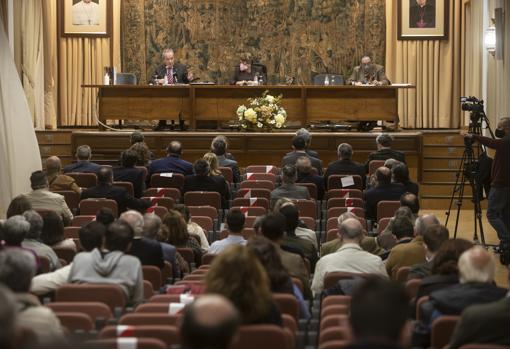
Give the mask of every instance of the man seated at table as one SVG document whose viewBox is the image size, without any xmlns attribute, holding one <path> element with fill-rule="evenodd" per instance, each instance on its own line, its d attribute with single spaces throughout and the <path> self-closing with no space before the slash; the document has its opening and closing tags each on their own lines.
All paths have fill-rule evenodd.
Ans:
<svg viewBox="0 0 510 349">
<path fill-rule="evenodd" d="M 377 86 L 384 85 L 389 85 L 391 84 L 388 78 L 386 77 L 383 66 L 372 63 L 370 56 L 366 55 L 362 57 L 360 66 L 356 66 L 353 71 L 353 72 L 348 80 L 348 84 L 359 86 L 364 85 L 373 85 Z"/>
<path fill-rule="evenodd" d="M 234 75 L 231 81 L 231 84 L 240 85 L 257 85 L 262 78 L 262 83 L 267 82 L 267 73 L 264 68 L 266 68 L 261 64 L 254 64 L 252 57 L 250 53 L 243 53 L 240 57 L 240 63 L 235 68 Z M 255 77 L 257 77 L 257 82 L 255 82 Z"/>
</svg>

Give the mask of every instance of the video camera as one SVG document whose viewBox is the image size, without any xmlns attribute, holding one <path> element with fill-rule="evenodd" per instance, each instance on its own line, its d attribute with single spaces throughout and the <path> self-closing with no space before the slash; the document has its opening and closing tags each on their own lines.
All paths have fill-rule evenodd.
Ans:
<svg viewBox="0 0 510 349">
<path fill-rule="evenodd" d="M 471 97 L 462 97 L 460 98 L 461 104 L 461 109 L 464 111 L 475 112 L 484 112 L 484 101 L 480 100 L 473 96 L 469 96 Z"/>
</svg>

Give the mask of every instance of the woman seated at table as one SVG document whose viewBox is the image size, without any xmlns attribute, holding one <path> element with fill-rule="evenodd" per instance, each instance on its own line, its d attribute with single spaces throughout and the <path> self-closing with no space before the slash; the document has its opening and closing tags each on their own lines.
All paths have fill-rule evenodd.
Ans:
<svg viewBox="0 0 510 349">
<path fill-rule="evenodd" d="M 251 53 L 244 53 L 240 55 L 240 62 L 235 68 L 234 75 L 231 81 L 231 84 L 240 85 L 258 85 L 259 83 L 264 84 L 267 82 L 267 74 L 266 69 L 264 65 L 258 63 L 254 63 Z"/>
</svg>

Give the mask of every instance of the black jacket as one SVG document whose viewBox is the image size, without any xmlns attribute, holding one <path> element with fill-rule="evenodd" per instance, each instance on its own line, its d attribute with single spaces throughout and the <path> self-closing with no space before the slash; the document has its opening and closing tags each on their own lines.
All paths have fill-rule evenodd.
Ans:
<svg viewBox="0 0 510 349">
<path fill-rule="evenodd" d="M 184 182 L 183 195 L 187 192 L 194 191 L 203 191 L 218 192 L 221 197 L 221 204 L 223 209 L 228 208 L 228 201 L 230 197 L 228 186 L 226 181 L 223 176 L 200 176 L 192 175 L 186 177 Z"/>
<path fill-rule="evenodd" d="M 143 170 L 135 167 L 117 167 L 113 169 L 114 181 L 121 181 L 130 182 L 133 184 L 134 192 L 134 196 L 138 198 L 142 196 L 145 189 L 144 174 Z"/>
<path fill-rule="evenodd" d="M 321 176 L 309 174 L 305 174 L 301 173 L 298 172 L 296 183 L 310 183 L 315 184 L 315 185 L 317 189 L 317 198 L 318 200 L 322 200 L 324 195 L 325 187 L 324 182 L 324 178 Z"/>
<path fill-rule="evenodd" d="M 174 83 L 189 83 L 188 77 L 187 76 L 188 74 L 186 65 L 179 63 L 175 63 L 173 67 Z M 159 79 L 163 79 L 167 73 L 167 70 L 165 65 L 161 65 L 156 68 L 156 69 L 153 75 L 152 80 Z"/>
<path fill-rule="evenodd" d="M 377 204 L 381 201 L 388 200 L 392 201 L 396 201 L 400 200 L 401 195 L 405 193 L 406 189 L 403 185 L 395 183 L 392 183 L 384 185 L 379 185 L 376 187 L 369 189 L 364 192 L 365 209 L 366 213 L 366 218 L 369 219 L 375 220 L 377 216 Z"/>
<path fill-rule="evenodd" d="M 324 182 L 327 189 L 329 176 L 334 175 L 357 175 L 361 176 L 363 187 L 365 189 L 366 177 L 366 171 L 364 166 L 358 163 L 351 160 L 337 160 L 337 161 L 330 163 L 327 168 L 326 172 L 324 176 Z"/>
<path fill-rule="evenodd" d="M 151 265 L 160 268 L 164 268 L 164 261 L 161 244 L 157 241 L 144 238 L 139 239 L 133 239 L 132 243 L 131 248 L 127 253 L 131 255 L 137 257 L 140 261 L 142 265 Z"/>
<path fill-rule="evenodd" d="M 299 157 L 303 157 L 301 156 L 307 157 L 310 159 L 312 167 L 313 167 L 317 170 L 319 175 L 322 175 L 323 170 L 322 169 L 322 162 L 319 158 L 312 157 L 309 155 L 304 151 L 294 151 L 285 155 L 282 161 L 282 163 L 281 167 L 282 167 L 289 164 L 294 165 Z"/>
<path fill-rule="evenodd" d="M 76 162 L 68 165 L 63 168 L 63 172 L 66 173 L 76 172 L 81 173 L 97 173 L 101 166 L 97 164 L 89 161 L 78 161 Z"/>
<path fill-rule="evenodd" d="M 369 169 L 369 165 L 370 161 L 375 160 L 386 160 L 391 158 L 397 160 L 401 162 L 406 163 L 405 156 L 406 155 L 402 152 L 388 148 L 384 148 L 375 152 L 370 153 L 367 161 L 365 165 L 366 172 L 368 173 Z"/>
<path fill-rule="evenodd" d="M 150 200 L 143 200 L 135 198 L 129 195 L 127 191 L 123 188 L 114 186 L 109 184 L 99 184 L 98 186 L 92 187 L 82 191 L 81 199 L 96 198 L 103 198 L 115 200 L 117 203 L 119 213 L 125 212 L 127 208 L 133 209 L 142 212 L 150 206 Z"/>
</svg>

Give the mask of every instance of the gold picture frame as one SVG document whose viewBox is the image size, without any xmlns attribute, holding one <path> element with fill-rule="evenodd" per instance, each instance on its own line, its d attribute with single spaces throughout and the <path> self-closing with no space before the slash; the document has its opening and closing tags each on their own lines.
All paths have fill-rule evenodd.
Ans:
<svg viewBox="0 0 510 349">
<path fill-rule="evenodd" d="M 398 40 L 448 40 L 449 10 L 449 0 L 397 0 L 398 12 Z"/>
<path fill-rule="evenodd" d="M 58 10 L 59 16 L 60 32 L 62 37 L 110 37 L 112 25 L 112 7 L 111 0 L 58 0 L 59 7 Z"/>
</svg>

